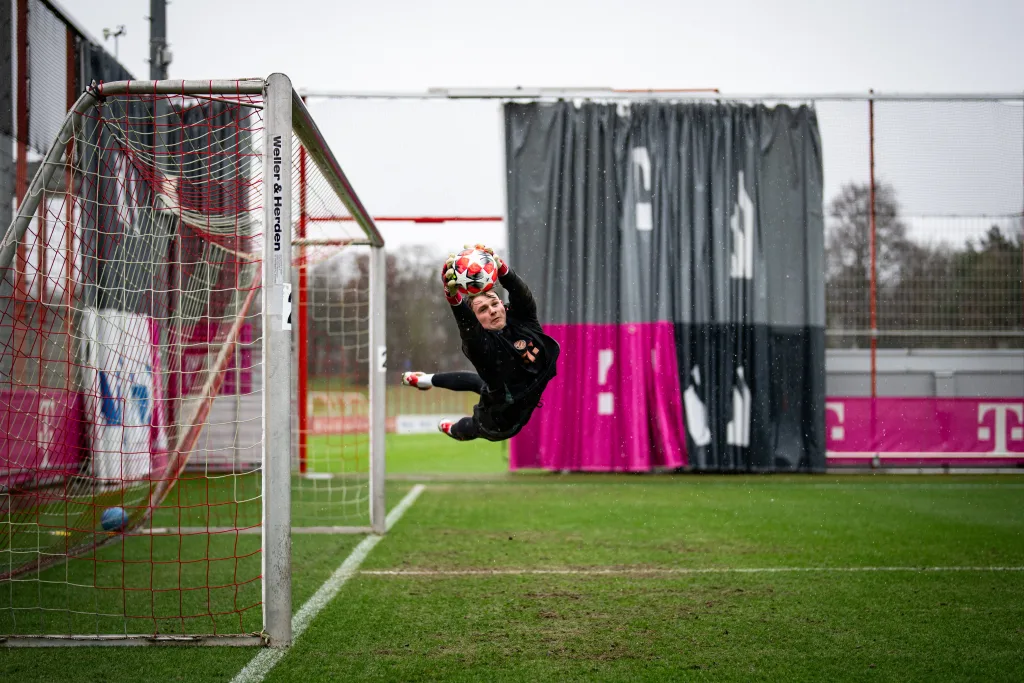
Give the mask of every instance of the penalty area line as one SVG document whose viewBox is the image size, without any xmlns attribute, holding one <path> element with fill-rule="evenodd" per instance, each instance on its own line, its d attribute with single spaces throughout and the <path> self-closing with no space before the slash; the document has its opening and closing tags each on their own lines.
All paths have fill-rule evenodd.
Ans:
<svg viewBox="0 0 1024 683">
<path fill-rule="evenodd" d="M 741 568 L 716 567 L 710 568 L 634 568 L 526 569 L 460 570 L 360 570 L 360 575 L 386 577 L 509 576 L 551 575 L 594 576 L 642 576 L 717 574 L 757 574 L 813 572 L 819 573 L 894 572 L 922 573 L 931 572 L 1024 572 L 1024 566 L 950 566 L 946 567 L 876 566 L 858 567 L 763 567 Z"/>
<path fill-rule="evenodd" d="M 370 552 L 384 537 L 377 535 L 370 535 L 363 539 L 328 579 L 292 618 L 292 638 L 293 644 L 299 639 L 312 621 L 329 602 L 337 595 L 344 584 L 357 573 L 360 566 Z M 289 651 L 285 648 L 264 648 L 232 679 L 232 683 L 261 683 L 272 669 Z M 418 484 L 412 488 L 396 507 L 386 515 L 386 529 L 390 530 L 398 521 L 424 490 L 424 485 Z"/>
</svg>

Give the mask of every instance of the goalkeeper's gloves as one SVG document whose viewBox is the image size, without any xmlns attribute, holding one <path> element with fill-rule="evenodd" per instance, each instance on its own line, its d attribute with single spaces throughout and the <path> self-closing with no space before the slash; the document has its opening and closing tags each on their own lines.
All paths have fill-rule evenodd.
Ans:
<svg viewBox="0 0 1024 683">
<path fill-rule="evenodd" d="M 450 305 L 455 306 L 461 304 L 463 298 L 456 285 L 456 274 L 454 269 L 455 255 L 451 253 L 442 266 L 442 282 L 446 299 Z"/>
<path fill-rule="evenodd" d="M 475 248 L 487 253 L 493 257 L 498 267 L 498 274 L 500 278 L 509 272 L 509 268 L 505 262 L 495 253 L 494 249 L 482 244 L 478 244 L 474 245 L 465 245 L 465 248 Z"/>
</svg>

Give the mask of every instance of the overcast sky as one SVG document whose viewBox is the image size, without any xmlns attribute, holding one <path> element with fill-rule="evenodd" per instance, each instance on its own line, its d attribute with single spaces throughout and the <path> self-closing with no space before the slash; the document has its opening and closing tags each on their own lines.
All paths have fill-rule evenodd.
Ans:
<svg viewBox="0 0 1024 683">
<path fill-rule="evenodd" d="M 231 78 L 287 72 L 296 88 L 332 90 L 424 90 L 430 87 L 603 86 L 618 88 L 719 88 L 724 94 L 877 91 L 924 92 L 1024 92 L 1024 3 L 1020 0 L 904 0 L 841 2 L 834 0 L 567 1 L 403 0 L 376 3 L 303 0 L 174 0 L 168 7 L 168 37 L 173 53 L 170 78 Z M 374 214 L 500 215 L 503 211 L 502 143 L 497 103 L 311 102 L 311 108 L 363 200 Z M 148 78 L 148 0 L 59 0 L 61 6 L 102 43 L 104 28 L 127 27 L 118 44 L 119 59 L 139 78 Z M 443 231 L 435 226 L 383 225 L 385 236 L 393 242 L 428 241 L 438 245 L 479 237 L 504 246 L 503 230 L 481 226 L 461 226 Z M 1020 131 L 999 133 L 994 143 L 995 166 L 1012 165 Z M 859 143 L 835 143 L 845 165 L 867 163 Z M 906 134 L 929 119 L 907 118 Z M 927 162 L 942 165 L 959 162 L 939 155 Z M 976 125 L 955 118 L 950 130 Z M 924 167 L 911 175 L 928 176 Z M 850 125 L 863 126 L 855 114 Z M 989 125 L 984 114 L 977 125 Z"/>
</svg>

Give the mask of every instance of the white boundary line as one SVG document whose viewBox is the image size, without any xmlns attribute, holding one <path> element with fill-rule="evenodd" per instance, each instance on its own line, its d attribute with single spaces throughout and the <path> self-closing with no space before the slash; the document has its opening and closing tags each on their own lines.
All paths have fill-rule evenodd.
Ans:
<svg viewBox="0 0 1024 683">
<path fill-rule="evenodd" d="M 361 570 L 360 575 L 392 577 L 497 576 L 550 575 L 622 575 L 678 575 L 738 573 L 742 574 L 815 572 L 824 573 L 885 572 L 1024 572 L 1024 566 L 998 566 L 982 567 L 960 566 L 936 567 L 865 566 L 861 567 L 769 567 L 735 568 L 720 567 L 706 568 L 635 568 L 526 569 L 462 570 Z"/>
<path fill-rule="evenodd" d="M 299 639 L 312 621 L 327 604 L 337 595 L 343 585 L 354 575 L 371 550 L 382 540 L 383 536 L 371 535 L 363 539 L 328 579 L 292 618 L 293 643 Z M 289 651 L 285 648 L 264 648 L 232 679 L 232 683 L 261 683 L 272 669 Z M 389 531 L 424 490 L 423 484 L 418 484 L 404 497 L 398 505 L 387 514 L 386 527 Z"/>
</svg>

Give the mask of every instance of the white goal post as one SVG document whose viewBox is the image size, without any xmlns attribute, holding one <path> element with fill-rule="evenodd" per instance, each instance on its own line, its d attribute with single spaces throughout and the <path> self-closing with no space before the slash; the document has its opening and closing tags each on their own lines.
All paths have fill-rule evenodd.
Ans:
<svg viewBox="0 0 1024 683">
<path fill-rule="evenodd" d="M 383 238 L 287 76 L 276 72 L 265 79 L 134 81 L 94 84 L 75 103 L 22 199 L 0 245 L 0 415 L 7 429 L 0 447 L 0 642 L 6 646 L 192 644 L 288 646 L 292 641 L 291 546 L 294 495 L 308 478 L 297 472 L 296 401 L 296 349 L 300 342 L 293 291 L 305 278 L 306 254 L 318 241 L 351 251 L 368 275 L 348 280 L 352 291 L 321 306 L 349 325 L 334 354 L 364 364 L 350 370 L 345 386 L 366 404 L 344 456 L 358 466 L 327 463 L 321 468 L 342 482 L 315 503 L 317 511 L 353 501 L 350 517 L 365 514 L 368 524 L 353 529 L 385 532 L 385 263 Z M 209 465 L 230 451 L 224 468 Z M 333 457 L 316 443 L 320 459 Z"/>
</svg>

